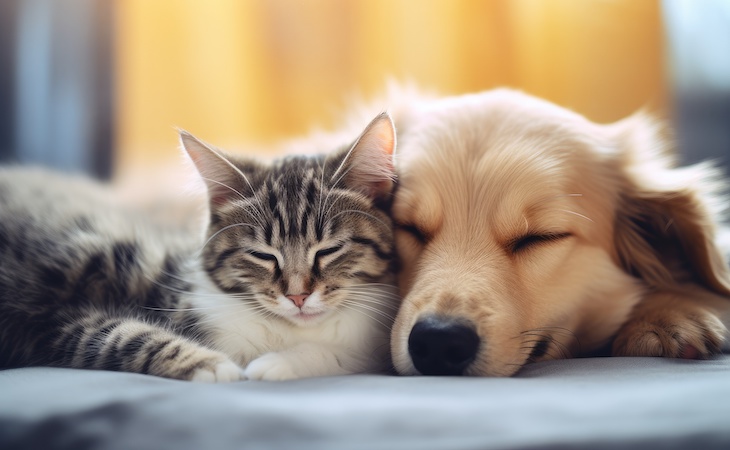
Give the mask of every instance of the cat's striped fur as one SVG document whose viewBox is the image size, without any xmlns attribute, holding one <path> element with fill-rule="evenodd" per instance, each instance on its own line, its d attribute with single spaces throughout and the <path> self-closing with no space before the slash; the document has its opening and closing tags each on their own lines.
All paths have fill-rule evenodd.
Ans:
<svg viewBox="0 0 730 450">
<path fill-rule="evenodd" d="M 114 204 L 104 188 L 91 182 L 61 177 L 44 171 L 15 168 L 0 169 L 0 367 L 43 365 L 136 372 L 180 379 L 228 381 L 244 378 L 281 379 L 382 370 L 388 367 L 388 333 L 397 304 L 393 288 L 392 224 L 387 212 L 392 185 L 395 136 L 391 119 L 385 113 L 377 117 L 353 144 L 322 156 L 289 156 L 269 164 L 227 155 L 182 132 L 182 143 L 207 185 L 210 202 L 210 223 L 205 237 L 158 225 L 144 216 Z"/>
</svg>

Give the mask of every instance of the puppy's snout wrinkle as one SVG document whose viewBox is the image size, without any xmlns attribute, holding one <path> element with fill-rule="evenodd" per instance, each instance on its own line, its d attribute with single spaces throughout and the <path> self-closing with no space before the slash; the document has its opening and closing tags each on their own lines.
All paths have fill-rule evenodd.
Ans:
<svg viewBox="0 0 730 450">
<path fill-rule="evenodd" d="M 419 372 L 424 375 L 462 375 L 467 367 L 475 360 L 480 343 L 480 339 L 471 323 L 467 321 L 448 317 L 429 316 L 419 320 L 412 328 L 408 342 L 408 350 L 414 365 Z"/>
</svg>

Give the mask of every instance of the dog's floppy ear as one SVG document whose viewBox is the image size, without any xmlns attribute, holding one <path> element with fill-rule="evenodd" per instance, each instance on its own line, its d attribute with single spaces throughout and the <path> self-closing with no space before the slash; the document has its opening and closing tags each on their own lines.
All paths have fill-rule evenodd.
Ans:
<svg viewBox="0 0 730 450">
<path fill-rule="evenodd" d="M 725 257 L 715 243 L 716 229 L 721 211 L 725 206 L 719 193 L 722 187 L 719 171 L 707 163 L 677 169 L 674 162 L 666 153 L 670 140 L 662 135 L 662 127 L 642 113 L 615 124 L 619 146 L 622 185 L 615 226 L 615 242 L 618 259 L 626 271 L 643 279 L 650 287 L 663 288 L 687 281 L 695 282 L 716 293 L 730 296 L 730 273 Z"/>
</svg>

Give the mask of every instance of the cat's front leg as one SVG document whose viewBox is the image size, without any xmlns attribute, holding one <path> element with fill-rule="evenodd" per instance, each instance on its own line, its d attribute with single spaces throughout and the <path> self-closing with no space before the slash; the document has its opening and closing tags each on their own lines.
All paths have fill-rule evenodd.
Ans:
<svg viewBox="0 0 730 450">
<path fill-rule="evenodd" d="M 244 371 L 246 378 L 253 380 L 262 380 L 277 381 L 322 376 L 343 375 L 353 373 L 352 368 L 346 368 L 344 351 L 336 346 L 328 346 L 312 343 L 302 343 L 283 351 L 266 353 L 250 362 Z"/>
</svg>

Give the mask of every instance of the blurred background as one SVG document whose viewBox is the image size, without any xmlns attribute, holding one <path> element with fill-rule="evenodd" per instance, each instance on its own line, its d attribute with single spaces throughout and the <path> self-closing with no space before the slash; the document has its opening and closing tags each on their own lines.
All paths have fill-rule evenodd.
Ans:
<svg viewBox="0 0 730 450">
<path fill-rule="evenodd" d="M 372 98 L 382 91 L 388 79 L 406 80 L 443 94 L 455 94 L 508 85 L 561 104 L 599 122 L 615 121 L 644 106 L 676 124 L 684 160 L 688 162 L 713 157 L 728 165 L 730 156 L 730 0 L 312 0 L 304 2 L 281 0 L 1 0 L 0 5 L 0 161 L 40 164 L 106 178 L 175 165 L 180 161 L 175 127 L 181 127 L 224 148 L 244 145 L 266 148 L 274 142 L 304 134 L 313 127 L 331 128 L 353 98 Z"/>
</svg>

